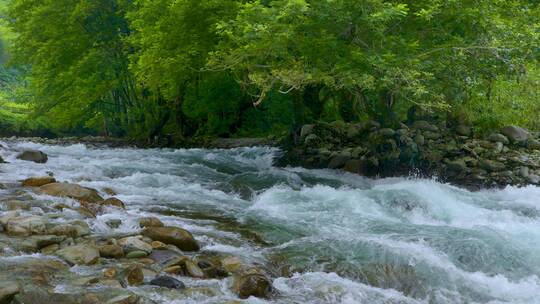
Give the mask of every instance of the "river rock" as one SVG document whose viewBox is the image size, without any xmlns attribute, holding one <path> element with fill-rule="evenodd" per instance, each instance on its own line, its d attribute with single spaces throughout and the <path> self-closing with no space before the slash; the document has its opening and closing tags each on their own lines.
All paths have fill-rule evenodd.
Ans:
<svg viewBox="0 0 540 304">
<path fill-rule="evenodd" d="M 202 278 L 205 276 L 203 271 L 202 270 L 197 264 L 190 260 L 186 260 L 185 263 L 186 270 L 188 275 L 195 278 Z"/>
<path fill-rule="evenodd" d="M 144 217 L 139 220 L 139 224 L 141 228 L 156 227 L 163 227 L 165 226 L 163 222 L 156 217 Z"/>
<path fill-rule="evenodd" d="M 320 138 L 317 135 L 313 134 L 309 134 L 309 135 L 305 137 L 304 142 L 305 145 L 309 147 L 314 146 L 315 146 L 320 142 Z"/>
<path fill-rule="evenodd" d="M 125 204 L 120 200 L 116 198 L 112 197 L 113 198 L 109 198 L 101 202 L 100 201 L 100 205 L 107 206 L 112 206 L 117 207 L 123 209 L 125 209 Z"/>
<path fill-rule="evenodd" d="M 119 219 L 111 219 L 106 221 L 106 225 L 112 229 L 116 229 L 120 227 L 122 223 L 123 222 Z"/>
<path fill-rule="evenodd" d="M 527 148 L 533 150 L 540 150 L 540 141 L 533 139 L 529 139 L 527 142 Z"/>
<path fill-rule="evenodd" d="M 515 143 L 518 143 L 526 141 L 530 137 L 530 133 L 526 130 L 520 127 L 514 126 L 508 126 L 501 129 L 501 133 L 506 136 L 509 140 Z"/>
<path fill-rule="evenodd" d="M 253 268 L 246 271 L 235 276 L 233 282 L 233 291 L 242 299 L 246 299 L 252 296 L 262 298 L 268 298 L 272 290 L 272 282 L 260 269 Z"/>
<path fill-rule="evenodd" d="M 378 131 L 379 135 L 383 137 L 393 137 L 396 133 L 396 131 L 390 128 L 383 128 Z"/>
<path fill-rule="evenodd" d="M 30 210 L 31 205 L 26 202 L 17 200 L 10 200 L 4 203 L 6 209 L 10 211 L 19 210 Z"/>
<path fill-rule="evenodd" d="M 56 252 L 59 257 L 63 259 L 71 265 L 90 265 L 95 264 L 98 260 L 100 256 L 99 250 L 95 246 L 87 245 L 78 245 L 67 247 Z"/>
<path fill-rule="evenodd" d="M 31 161 L 37 163 L 46 163 L 48 160 L 48 156 L 44 153 L 40 151 L 34 150 L 27 150 L 20 153 L 17 157 L 17 159 L 28 161 Z"/>
<path fill-rule="evenodd" d="M 227 272 L 232 273 L 236 273 L 240 271 L 243 267 L 243 263 L 242 262 L 239 258 L 230 256 L 232 257 L 227 257 L 222 260 L 221 262 L 222 266 Z"/>
<path fill-rule="evenodd" d="M 9 221 L 10 220 L 19 216 L 21 212 L 17 211 L 7 211 L 9 212 L 5 212 L 0 218 L 0 225 L 6 227 Z"/>
<path fill-rule="evenodd" d="M 137 286 L 142 285 L 142 284 L 144 280 L 144 276 L 143 271 L 141 267 L 137 265 L 132 265 L 127 268 L 121 272 L 120 277 L 121 275 L 121 281 L 122 285 L 126 287 L 129 286 Z"/>
<path fill-rule="evenodd" d="M 46 234 L 46 226 L 47 222 L 45 218 L 38 216 L 18 216 L 12 218 L 7 222 L 6 229 L 7 233 L 11 235 L 18 236 L 28 236 L 34 234 Z"/>
<path fill-rule="evenodd" d="M 144 251 L 140 250 L 130 251 L 126 256 L 126 258 L 131 259 L 139 259 L 144 258 L 148 256 L 148 253 Z"/>
<path fill-rule="evenodd" d="M 31 177 L 26 179 L 22 182 L 22 186 L 27 187 L 40 187 L 51 183 L 55 183 L 56 181 L 57 180 L 53 177 L 48 176 L 44 177 Z"/>
<path fill-rule="evenodd" d="M 20 292 L 21 290 L 20 284 L 16 282 L 4 281 L 0 281 L 0 304 L 8 304 L 12 302 L 14 296 Z"/>
<path fill-rule="evenodd" d="M 530 174 L 528 177 L 529 182 L 533 184 L 540 184 L 540 176 L 535 174 Z"/>
<path fill-rule="evenodd" d="M 87 223 L 83 221 L 75 221 L 69 224 L 62 224 L 56 225 L 48 229 L 48 233 L 55 235 L 61 235 L 74 238 L 85 236 L 90 234 L 90 229 Z"/>
<path fill-rule="evenodd" d="M 122 247 L 118 245 L 104 245 L 99 248 L 99 250 L 100 256 L 106 258 L 120 259 L 120 258 L 124 257 L 124 251 Z"/>
<path fill-rule="evenodd" d="M 174 278 L 167 276 L 158 276 L 150 282 L 150 286 L 151 285 L 172 289 L 185 289 L 185 284 L 182 282 Z"/>
<path fill-rule="evenodd" d="M 301 138 L 304 138 L 311 134 L 313 132 L 315 125 L 311 124 L 307 124 L 302 127 L 301 130 L 300 134 Z"/>
<path fill-rule="evenodd" d="M 481 159 L 480 161 L 479 159 L 479 164 L 480 168 L 485 170 L 489 172 L 497 172 L 502 171 L 505 169 L 505 165 L 502 163 L 496 161 L 485 159 Z"/>
<path fill-rule="evenodd" d="M 129 253 L 133 251 L 142 251 L 146 253 L 147 254 L 151 253 L 153 249 L 151 245 L 145 242 L 140 239 L 140 236 L 131 236 L 133 237 L 128 237 L 118 240 L 118 243 L 123 249 L 126 253 Z"/>
<path fill-rule="evenodd" d="M 51 245 L 58 244 L 65 240 L 65 237 L 61 236 L 51 235 L 41 235 L 37 236 L 33 236 L 29 237 L 22 241 L 21 245 L 25 250 L 32 251 L 36 251 Z"/>
<path fill-rule="evenodd" d="M 103 199 L 95 189 L 87 188 L 76 184 L 62 183 L 52 183 L 40 187 L 41 192 L 48 195 L 59 197 L 66 197 L 74 199 L 82 202 L 94 204 L 103 201 Z"/>
<path fill-rule="evenodd" d="M 489 141 L 494 142 L 499 142 L 503 144 L 509 144 L 510 142 L 507 137 L 499 133 L 492 133 L 488 138 Z"/>
<path fill-rule="evenodd" d="M 195 240 L 190 232 L 180 228 L 167 226 L 165 227 L 152 227 L 144 229 L 141 234 L 155 241 L 159 241 L 168 244 L 174 245 L 180 249 L 186 251 L 197 251 L 201 248 L 196 240 Z"/>
<path fill-rule="evenodd" d="M 351 159 L 351 154 L 346 152 L 342 152 L 332 157 L 328 166 L 328 168 L 332 169 L 336 169 L 341 168 Z"/>
<path fill-rule="evenodd" d="M 141 300 L 139 296 L 134 294 L 129 294 L 127 295 L 121 295 L 113 298 L 107 301 L 105 304 L 136 304 L 140 303 L 140 299 Z"/>
<path fill-rule="evenodd" d="M 467 168 L 467 166 L 464 160 L 460 159 L 459 160 L 455 160 L 450 162 L 447 164 L 447 168 L 452 171 L 459 173 L 465 171 Z"/>
<path fill-rule="evenodd" d="M 437 132 L 439 131 L 439 128 L 433 125 L 428 122 L 423 120 L 418 120 L 420 121 L 415 121 L 412 126 L 414 128 L 418 130 L 426 131 Z"/>
<path fill-rule="evenodd" d="M 0 163 L 6 163 L 2 157 L 0 155 Z"/>
</svg>

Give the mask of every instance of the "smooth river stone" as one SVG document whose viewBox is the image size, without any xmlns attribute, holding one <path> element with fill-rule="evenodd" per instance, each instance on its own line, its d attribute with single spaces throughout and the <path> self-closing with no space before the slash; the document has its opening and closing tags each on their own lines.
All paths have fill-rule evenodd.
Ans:
<svg viewBox="0 0 540 304">
<path fill-rule="evenodd" d="M 152 227 L 144 229 L 141 234 L 155 241 L 159 241 L 168 244 L 174 245 L 180 249 L 186 251 L 197 251 L 201 248 L 198 243 L 189 231 L 176 227 Z"/>
</svg>

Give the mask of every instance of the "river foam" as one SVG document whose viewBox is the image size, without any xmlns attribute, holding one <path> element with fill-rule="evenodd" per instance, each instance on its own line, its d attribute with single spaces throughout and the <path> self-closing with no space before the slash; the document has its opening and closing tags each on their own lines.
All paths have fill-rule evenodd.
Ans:
<svg viewBox="0 0 540 304">
<path fill-rule="evenodd" d="M 432 180 L 397 178 L 374 180 L 338 171 L 295 168 L 276 168 L 271 164 L 278 150 L 273 148 L 243 148 L 227 150 L 117 149 L 90 148 L 84 145 L 53 146 L 27 142 L 0 142 L 11 149 L 0 151 L 0 155 L 10 163 L 2 166 L 1 183 L 12 183 L 30 176 L 40 176 L 52 172 L 58 180 L 73 182 L 98 189 L 112 188 L 127 205 L 126 211 L 115 210 L 88 222 L 94 233 L 105 235 L 137 232 L 137 218 L 156 214 L 167 224 L 180 226 L 192 231 L 206 250 L 238 255 L 251 262 L 285 265 L 290 269 L 291 276 L 277 278 L 273 283 L 278 295 L 272 300 L 248 299 L 249 303 L 518 303 L 540 303 L 540 187 L 530 187 L 472 192 Z M 217 290 L 213 295 L 199 294 L 180 300 L 140 289 L 135 292 L 151 294 L 158 303 L 221 303 L 235 298 L 229 289 L 227 280 L 203 283 L 194 279 L 189 284 L 205 284 Z M 16 152 L 25 149 L 39 149 L 49 155 L 49 161 L 43 165 L 16 160 Z M 114 218 L 123 221 L 117 229 L 111 229 L 106 223 Z"/>
</svg>

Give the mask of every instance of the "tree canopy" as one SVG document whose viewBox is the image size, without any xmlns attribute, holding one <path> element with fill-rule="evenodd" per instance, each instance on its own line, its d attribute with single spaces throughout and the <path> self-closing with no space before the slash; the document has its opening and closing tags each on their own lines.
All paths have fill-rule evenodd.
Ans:
<svg viewBox="0 0 540 304">
<path fill-rule="evenodd" d="M 497 124 L 490 117 L 470 115 L 470 111 L 481 111 L 513 102 L 516 109 L 534 109 L 539 84 L 531 85 L 531 79 L 538 79 L 538 64 L 540 25 L 538 2 L 530 0 L 274 0 L 95 0 L 9 0 L 7 22 L 15 36 L 9 50 L 17 67 L 26 70 L 25 90 L 36 115 L 49 117 L 52 125 L 60 132 L 80 132 L 146 138 L 171 136 L 178 140 L 195 135 L 243 136 L 277 134 L 307 121 L 375 119 L 386 125 L 396 124 L 403 120 L 408 109 L 413 106 L 443 115 L 464 110 L 478 126 Z M 520 90 L 517 100 L 508 90 Z M 519 117 L 516 112 L 508 111 L 510 118 Z"/>
</svg>

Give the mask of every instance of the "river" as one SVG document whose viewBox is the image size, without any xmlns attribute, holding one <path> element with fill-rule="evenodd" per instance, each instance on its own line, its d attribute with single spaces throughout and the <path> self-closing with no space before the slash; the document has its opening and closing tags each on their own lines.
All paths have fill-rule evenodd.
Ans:
<svg viewBox="0 0 540 304">
<path fill-rule="evenodd" d="M 267 147 L 241 148 L 228 150 L 118 149 L 91 148 L 84 145 L 56 146 L 25 142 L 0 142 L 11 148 L 0 153 L 9 164 L 1 164 L 0 183 L 8 184 L 32 176 L 42 176 L 52 171 L 57 180 L 72 182 L 97 189 L 112 188 L 127 205 L 126 210 L 102 215 L 88 221 L 93 233 L 105 235 L 137 232 L 137 218 L 149 215 L 158 216 L 163 222 L 190 230 L 202 245 L 202 250 L 233 254 L 253 263 L 260 263 L 274 270 L 274 297 L 268 300 L 249 298 L 245 303 L 463 303 L 540 303 L 540 187 L 531 187 L 472 192 L 431 180 L 411 178 L 397 178 L 374 180 L 338 171 L 274 167 L 273 161 L 281 151 Z M 237 299 L 228 286 L 228 280 L 200 280 L 180 278 L 187 286 L 202 286 L 215 290 L 210 294 L 197 294 L 180 298 L 143 288 L 133 291 L 148 296 L 158 303 L 221 303 Z M 49 160 L 45 165 L 16 160 L 14 150 L 38 149 L 48 154 Z M 122 219 L 122 225 L 114 230 L 105 223 L 111 219 Z M 75 266 L 72 271 L 83 271 Z"/>
</svg>

